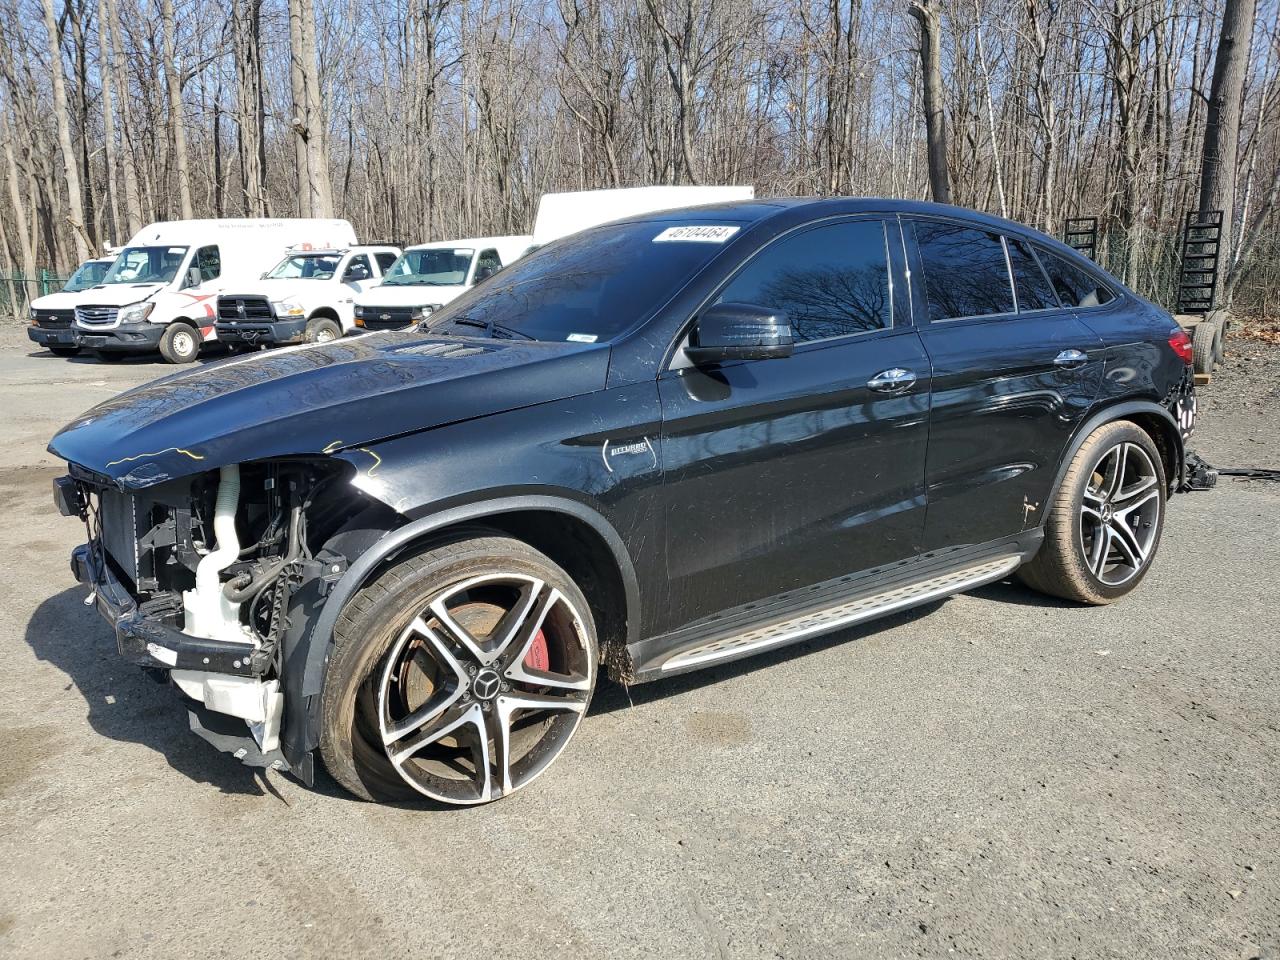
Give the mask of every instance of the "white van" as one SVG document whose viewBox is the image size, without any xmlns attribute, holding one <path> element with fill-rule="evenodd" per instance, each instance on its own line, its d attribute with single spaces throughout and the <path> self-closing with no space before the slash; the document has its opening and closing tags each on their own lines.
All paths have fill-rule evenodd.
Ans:
<svg viewBox="0 0 1280 960">
<path fill-rule="evenodd" d="M 75 344 L 75 333 L 72 328 L 75 307 L 80 292 L 100 284 L 116 258 L 118 250 L 109 248 L 106 256 L 88 260 L 80 265 L 60 291 L 34 299 L 29 304 L 30 325 L 28 329 L 28 338 L 59 356 L 73 356 L 81 351 Z"/>
<path fill-rule="evenodd" d="M 354 303 L 354 322 L 357 327 L 370 331 L 404 328 L 426 317 L 476 284 L 521 257 L 532 246 L 532 237 L 527 235 L 477 238 L 433 242 L 409 247 L 387 271 L 380 284 L 356 296 Z"/>
<path fill-rule="evenodd" d="M 560 238 L 599 225 L 657 211 L 755 199 L 753 186 L 650 186 L 640 187 L 555 193 L 542 195 L 533 231 L 533 246 L 540 247 Z"/>
<path fill-rule="evenodd" d="M 377 284 L 402 253 L 398 247 L 383 245 L 366 245 L 327 250 L 292 250 L 256 283 L 232 288 L 218 297 L 216 331 L 220 341 L 256 346 L 333 341 L 354 329 L 353 300 L 362 292 Z"/>
<path fill-rule="evenodd" d="M 75 346 L 96 350 L 102 359 L 117 359 L 125 354 L 158 350 L 170 364 L 196 360 L 201 342 L 215 337 L 215 297 L 224 290 L 254 282 L 290 248 L 308 244 L 316 249 L 353 246 L 356 235 L 349 221 L 333 219 L 210 219 L 153 223 L 137 233 L 123 249 L 101 283 L 78 295 L 75 305 Z"/>
</svg>

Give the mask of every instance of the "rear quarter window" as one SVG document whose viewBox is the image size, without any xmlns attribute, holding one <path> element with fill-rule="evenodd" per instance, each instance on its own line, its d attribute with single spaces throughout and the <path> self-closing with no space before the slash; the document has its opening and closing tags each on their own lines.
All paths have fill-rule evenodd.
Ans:
<svg viewBox="0 0 1280 960">
<path fill-rule="evenodd" d="M 998 234 L 959 224 L 937 221 L 916 221 L 914 230 L 925 279 L 929 321 L 934 321 L 1012 313 L 1014 309 L 1013 290 L 1003 245 Z"/>
<path fill-rule="evenodd" d="M 1037 245 L 1036 250 L 1055 292 L 1065 306 L 1083 308 L 1101 305 L 1115 299 L 1115 292 L 1098 277 Z"/>
</svg>

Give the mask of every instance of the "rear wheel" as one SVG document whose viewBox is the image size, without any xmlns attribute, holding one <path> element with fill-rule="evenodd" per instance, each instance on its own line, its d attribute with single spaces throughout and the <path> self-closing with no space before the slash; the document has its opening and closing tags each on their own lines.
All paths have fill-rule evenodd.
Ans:
<svg viewBox="0 0 1280 960">
<path fill-rule="evenodd" d="M 1214 372 L 1221 360 L 1222 350 L 1222 328 L 1216 323 L 1205 320 L 1195 325 L 1192 338 L 1194 371 L 1198 373 L 1208 374 Z"/>
<path fill-rule="evenodd" d="M 1031 587 L 1047 594 L 1091 604 L 1107 604 L 1127 594 L 1142 580 L 1154 558 L 1162 532 L 1167 486 L 1163 463 L 1149 434 L 1129 421 L 1117 421 L 1098 428 L 1077 451 L 1067 471 L 1045 523 L 1045 540 L 1035 558 L 1020 569 L 1018 577 Z"/>
<path fill-rule="evenodd" d="M 179 364 L 192 362 L 197 358 L 202 338 L 198 329 L 184 322 L 173 322 L 165 329 L 159 341 L 159 349 L 162 356 L 168 363 Z"/>
<path fill-rule="evenodd" d="M 557 758 L 573 736 L 589 704 L 596 679 L 598 656 L 594 627 L 584 596 L 564 571 L 528 545 L 507 538 L 482 536 L 443 546 L 399 563 L 357 594 L 340 615 L 322 697 L 321 754 L 330 773 L 350 792 L 372 801 L 421 795 L 449 804 L 468 805 L 495 800 L 529 784 Z"/>
<path fill-rule="evenodd" d="M 306 341 L 312 343 L 326 343 L 339 339 L 342 335 L 341 329 L 337 322 L 328 318 L 316 318 L 309 322 L 306 331 Z"/>
</svg>

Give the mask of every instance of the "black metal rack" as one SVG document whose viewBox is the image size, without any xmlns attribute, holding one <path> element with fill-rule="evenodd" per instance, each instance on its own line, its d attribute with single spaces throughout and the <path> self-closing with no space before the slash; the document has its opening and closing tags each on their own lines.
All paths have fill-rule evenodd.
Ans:
<svg viewBox="0 0 1280 960">
<path fill-rule="evenodd" d="M 1179 314 L 1207 314 L 1213 309 L 1216 296 L 1223 221 L 1223 210 L 1188 211 L 1184 224 L 1181 269 L 1179 280 L 1176 309 Z"/>
<path fill-rule="evenodd" d="M 1098 217 L 1079 217 L 1067 219 L 1064 234 L 1064 243 L 1092 259 L 1096 259 Z"/>
</svg>

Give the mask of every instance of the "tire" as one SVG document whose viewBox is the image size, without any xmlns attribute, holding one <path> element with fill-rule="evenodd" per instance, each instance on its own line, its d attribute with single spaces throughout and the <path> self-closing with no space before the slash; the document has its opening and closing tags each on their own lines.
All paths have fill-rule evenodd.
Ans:
<svg viewBox="0 0 1280 960">
<path fill-rule="evenodd" d="M 1215 334 L 1213 348 L 1213 353 L 1215 368 L 1221 366 L 1225 359 L 1225 341 L 1229 326 L 1228 321 L 1220 318 L 1214 322 Z"/>
<path fill-rule="evenodd" d="M 1044 541 L 1037 555 L 1017 572 L 1020 579 L 1035 590 L 1053 596 L 1094 605 L 1108 604 L 1131 592 L 1146 575 L 1157 552 L 1163 526 L 1168 488 L 1163 463 L 1151 437 L 1134 423 L 1122 420 L 1106 424 L 1094 431 L 1075 454 L 1055 496 L 1045 522 Z"/>
<path fill-rule="evenodd" d="M 184 322 L 176 321 L 167 326 L 159 340 L 159 351 L 166 362 L 173 364 L 181 364 L 193 362 L 197 359 L 203 338 L 198 329 Z"/>
<path fill-rule="evenodd" d="M 61 357 L 70 357 L 78 355 L 81 351 L 81 347 L 52 346 L 46 347 L 53 355 Z"/>
<path fill-rule="evenodd" d="M 583 594 L 563 570 L 523 542 L 499 536 L 475 535 L 402 560 L 357 593 L 339 615 L 321 696 L 320 753 L 327 770 L 346 790 L 363 799 L 377 801 L 426 796 L 444 804 L 469 805 L 488 802 L 527 786 L 566 748 L 590 702 L 600 662 L 594 622 Z M 501 738 L 510 745 L 507 751 L 497 749 Z"/>
<path fill-rule="evenodd" d="M 1221 349 L 1221 333 L 1217 324 L 1206 321 L 1202 321 L 1194 327 L 1192 338 L 1194 372 L 1204 374 L 1211 374 L 1216 368 L 1218 364 L 1217 354 Z"/>
<path fill-rule="evenodd" d="M 330 318 L 313 318 L 308 324 L 305 334 L 307 343 L 321 343 L 330 342 L 342 338 L 342 330 L 338 323 Z"/>
</svg>

